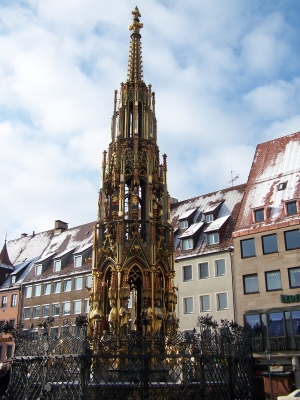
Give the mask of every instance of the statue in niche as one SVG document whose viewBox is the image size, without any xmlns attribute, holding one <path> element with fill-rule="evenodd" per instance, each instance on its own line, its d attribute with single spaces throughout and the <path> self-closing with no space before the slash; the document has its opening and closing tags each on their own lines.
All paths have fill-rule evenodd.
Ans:
<svg viewBox="0 0 300 400">
<path fill-rule="evenodd" d="M 114 300 L 111 300 L 110 303 L 111 310 L 109 314 L 108 320 L 111 334 L 115 334 L 118 320 L 118 314 L 115 302 Z"/>
<path fill-rule="evenodd" d="M 131 317 L 131 313 L 129 309 L 128 310 L 128 305 L 129 301 L 127 299 L 123 301 L 123 304 L 119 311 L 120 319 L 120 325 L 123 336 L 124 335 L 128 333 L 129 321 L 129 320 Z"/>
<path fill-rule="evenodd" d="M 151 333 L 152 329 L 153 313 L 153 311 L 151 307 L 150 307 L 147 298 L 146 300 L 145 298 L 144 303 L 141 313 L 141 323 L 143 331 L 143 334 L 147 334 Z"/>
</svg>

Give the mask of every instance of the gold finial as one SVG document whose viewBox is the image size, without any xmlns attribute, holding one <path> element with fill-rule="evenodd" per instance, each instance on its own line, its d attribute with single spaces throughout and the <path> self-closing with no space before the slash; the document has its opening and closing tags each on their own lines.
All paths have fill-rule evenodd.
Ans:
<svg viewBox="0 0 300 400">
<path fill-rule="evenodd" d="M 140 30 L 143 26 L 143 24 L 139 22 L 139 17 L 141 17 L 141 15 L 137 6 L 136 6 L 134 11 L 132 11 L 132 15 L 134 16 L 133 20 L 130 26 L 129 25 L 129 30 L 132 30 L 134 35 L 134 33 L 135 33 L 139 34 Z"/>
</svg>

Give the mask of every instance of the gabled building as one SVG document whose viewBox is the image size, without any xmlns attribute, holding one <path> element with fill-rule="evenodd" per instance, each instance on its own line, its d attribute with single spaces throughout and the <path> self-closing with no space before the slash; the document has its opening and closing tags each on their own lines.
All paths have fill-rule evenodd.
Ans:
<svg viewBox="0 0 300 400">
<path fill-rule="evenodd" d="M 91 275 L 91 264 L 92 246 L 94 222 L 68 229 L 68 225 L 61 221 L 56 221 L 52 237 L 48 245 L 42 253 L 39 258 L 35 260 L 22 283 L 22 303 L 20 309 L 20 320 L 23 324 L 25 328 L 29 328 L 32 324 L 36 327 L 48 317 L 54 317 L 54 322 L 51 333 L 60 334 L 62 328 L 68 319 L 68 325 L 72 325 L 73 332 L 76 332 L 75 321 L 76 316 L 80 314 L 88 313 L 88 297 L 92 282 Z"/>
<path fill-rule="evenodd" d="M 300 372 L 299 362 L 300 350 L 300 198 L 300 131 L 293 134 L 263 143 L 257 146 L 238 220 L 233 234 L 235 253 L 235 281 L 237 322 L 252 328 L 256 338 L 253 340 L 255 356 L 265 363 L 266 358 L 264 353 L 268 348 L 271 352 L 272 362 L 284 365 L 287 369 L 292 370 L 292 364 Z"/>
<path fill-rule="evenodd" d="M 233 248 L 232 235 L 245 189 L 245 185 L 240 185 L 175 203 L 171 205 L 171 216 L 172 226 L 174 230 L 175 263 L 175 284 L 178 289 L 178 298 L 177 311 L 180 321 L 180 330 L 186 330 L 191 331 L 196 327 L 198 316 L 212 315 L 214 320 L 220 323 L 221 319 L 235 320 L 232 284 L 232 274 Z"/>
</svg>

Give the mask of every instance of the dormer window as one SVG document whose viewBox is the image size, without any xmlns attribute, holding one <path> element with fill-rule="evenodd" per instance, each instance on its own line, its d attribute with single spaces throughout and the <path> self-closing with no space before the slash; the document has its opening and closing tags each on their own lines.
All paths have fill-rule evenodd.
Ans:
<svg viewBox="0 0 300 400">
<path fill-rule="evenodd" d="M 37 264 L 35 267 L 35 276 L 37 276 L 41 275 L 42 271 L 42 264 Z"/>
<path fill-rule="evenodd" d="M 16 275 L 12 275 L 11 278 L 11 284 L 14 284 L 16 281 Z"/>
<path fill-rule="evenodd" d="M 77 268 L 81 266 L 82 266 L 82 256 L 80 255 L 78 255 L 74 257 L 74 267 Z"/>
<path fill-rule="evenodd" d="M 188 221 L 186 220 L 184 220 L 180 222 L 180 228 L 182 229 L 186 229 L 188 226 Z"/>
<path fill-rule="evenodd" d="M 217 232 L 213 232 L 215 233 L 210 233 L 207 235 L 208 245 L 212 245 L 220 243 L 219 242 L 219 233 Z"/>
<path fill-rule="evenodd" d="M 254 222 L 260 222 L 265 220 L 264 209 L 265 208 L 261 208 L 253 210 Z"/>
<path fill-rule="evenodd" d="M 61 271 L 61 261 L 60 259 L 58 260 L 54 260 L 54 272 L 58 272 Z"/>
<path fill-rule="evenodd" d="M 278 184 L 278 191 L 280 191 L 285 189 L 287 185 L 287 182 L 282 182 Z"/>
<path fill-rule="evenodd" d="M 209 223 L 213 221 L 214 219 L 213 214 L 207 214 L 205 217 L 206 224 L 207 223 Z"/>
<path fill-rule="evenodd" d="M 189 239 L 183 239 L 182 242 L 182 249 L 185 250 L 193 249 L 193 239 L 191 238 L 187 238 Z"/>
<path fill-rule="evenodd" d="M 286 208 L 286 215 L 290 215 L 297 214 L 297 202 L 295 201 L 290 201 L 285 204 Z"/>
</svg>

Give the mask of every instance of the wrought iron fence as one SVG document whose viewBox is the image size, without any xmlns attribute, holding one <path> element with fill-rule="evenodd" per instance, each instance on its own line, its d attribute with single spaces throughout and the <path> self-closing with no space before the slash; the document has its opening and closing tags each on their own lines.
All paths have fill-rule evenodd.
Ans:
<svg viewBox="0 0 300 400">
<path fill-rule="evenodd" d="M 127 335 L 111 335 L 105 332 L 99 340 L 87 340 L 86 323 L 84 317 L 76 320 L 81 329 L 78 335 L 73 335 L 66 329 L 59 337 L 51 335 L 47 326 L 52 321 L 44 322 L 44 335 L 32 335 L 30 331 L 18 330 L 15 334 L 16 346 L 15 355 L 13 359 L 11 381 L 6 398 L 16 400 L 68 399 L 135 400 L 143 399 L 154 400 L 172 400 L 183 399 L 204 400 L 227 399 L 252 400 L 257 399 L 254 372 L 254 364 L 251 351 L 251 339 L 246 331 L 225 321 L 219 332 L 215 329 L 209 330 L 207 326 L 198 333 L 191 334 L 178 332 L 174 334 L 144 335 L 138 332 L 132 332 Z"/>
</svg>

